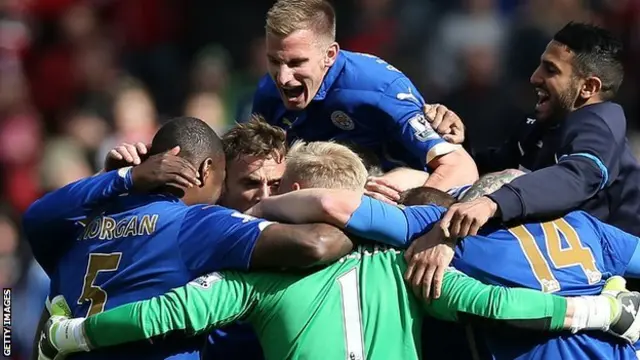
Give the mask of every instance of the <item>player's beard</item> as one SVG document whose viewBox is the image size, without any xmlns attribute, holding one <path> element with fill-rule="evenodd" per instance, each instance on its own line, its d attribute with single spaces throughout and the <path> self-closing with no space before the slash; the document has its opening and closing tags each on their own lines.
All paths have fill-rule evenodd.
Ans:
<svg viewBox="0 0 640 360">
<path fill-rule="evenodd" d="M 557 99 L 554 103 L 549 118 L 550 122 L 559 122 L 563 120 L 569 113 L 575 109 L 579 90 L 577 80 L 572 80 L 568 87 L 563 92 L 559 93 Z"/>
</svg>

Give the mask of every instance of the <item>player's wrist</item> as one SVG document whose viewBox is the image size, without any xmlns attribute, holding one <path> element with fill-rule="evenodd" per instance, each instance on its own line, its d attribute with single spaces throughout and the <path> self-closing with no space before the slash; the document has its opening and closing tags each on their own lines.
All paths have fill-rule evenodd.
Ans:
<svg viewBox="0 0 640 360">
<path fill-rule="evenodd" d="M 69 353 L 85 351 L 90 351 L 90 349 L 84 329 L 84 318 L 76 318 L 74 319 L 69 319 L 55 320 L 51 327 L 51 341 L 58 350 L 63 353 Z"/>
<path fill-rule="evenodd" d="M 482 198 L 489 208 L 491 212 L 491 217 L 496 217 L 500 216 L 500 210 L 498 205 L 492 198 L 487 196 L 483 196 Z"/>
</svg>

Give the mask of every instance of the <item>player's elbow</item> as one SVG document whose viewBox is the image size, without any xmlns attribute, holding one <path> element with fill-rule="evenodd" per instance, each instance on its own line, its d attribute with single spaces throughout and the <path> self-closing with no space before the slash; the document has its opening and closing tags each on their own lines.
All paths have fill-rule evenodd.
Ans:
<svg viewBox="0 0 640 360">
<path fill-rule="evenodd" d="M 471 156 L 463 149 L 459 148 L 457 150 L 434 159 L 429 164 L 430 167 L 434 168 L 434 172 L 430 176 L 425 185 L 437 188 L 446 191 L 454 187 L 466 185 L 474 183 L 479 177 L 477 168 Z"/>
<path fill-rule="evenodd" d="M 340 230 L 333 226 L 325 224 L 311 224 L 309 231 L 306 232 L 300 242 L 299 256 L 300 266 L 303 267 L 313 266 L 328 263 L 334 261 L 348 253 L 353 247 L 351 240 Z"/>
<path fill-rule="evenodd" d="M 319 198 L 319 202 L 322 221 L 343 228 L 347 223 L 352 215 L 360 205 L 361 199 L 361 195 L 351 191 L 346 191 L 342 192 L 328 192 Z"/>
</svg>

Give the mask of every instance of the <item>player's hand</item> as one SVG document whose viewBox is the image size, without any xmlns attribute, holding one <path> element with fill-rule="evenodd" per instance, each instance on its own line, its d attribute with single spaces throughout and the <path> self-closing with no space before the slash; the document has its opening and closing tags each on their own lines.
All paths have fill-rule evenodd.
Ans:
<svg viewBox="0 0 640 360">
<path fill-rule="evenodd" d="M 429 298 L 438 299 L 441 293 L 442 281 L 445 271 L 453 260 L 455 243 L 445 238 L 440 228 L 436 225 L 431 231 L 414 240 L 410 247 L 405 252 L 405 259 L 408 264 L 404 279 L 412 286 L 414 293 L 418 298 L 429 299 Z"/>
<path fill-rule="evenodd" d="M 496 215 L 498 208 L 496 203 L 488 197 L 484 196 L 475 200 L 467 202 L 454 204 L 450 207 L 440 221 L 440 227 L 446 237 L 456 238 L 462 238 L 471 235 L 476 235 L 481 227 L 486 224 L 489 219 Z"/>
<path fill-rule="evenodd" d="M 129 166 L 138 165 L 142 163 L 148 154 L 148 146 L 140 142 L 133 144 L 123 143 L 110 150 L 106 158 L 104 167 L 105 171 L 110 171 Z"/>
<path fill-rule="evenodd" d="M 184 158 L 177 156 L 180 150 L 178 146 L 164 153 L 153 155 L 139 165 L 133 167 L 131 175 L 134 189 L 140 191 L 147 191 L 156 189 L 162 186 L 172 186 L 183 190 L 201 185 L 198 172 L 192 164 Z"/>
<path fill-rule="evenodd" d="M 454 144 L 462 144 L 465 138 L 464 133 L 464 126 L 459 116 L 454 112 L 450 110 L 445 106 L 440 104 L 424 104 L 423 111 L 427 120 L 435 131 L 442 136 L 444 140 Z"/>
<path fill-rule="evenodd" d="M 400 198 L 401 188 L 390 182 L 382 177 L 369 177 L 365 185 L 365 194 L 375 199 L 391 204 L 395 205 Z"/>
</svg>

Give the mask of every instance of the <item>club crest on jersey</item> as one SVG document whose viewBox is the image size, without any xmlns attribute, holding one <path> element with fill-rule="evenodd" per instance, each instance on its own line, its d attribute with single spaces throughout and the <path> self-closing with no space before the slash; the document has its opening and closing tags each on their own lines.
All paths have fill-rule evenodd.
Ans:
<svg viewBox="0 0 640 360">
<path fill-rule="evenodd" d="M 334 111 L 331 115 L 331 119 L 334 125 L 339 128 L 343 130 L 353 130 L 355 126 L 355 125 L 352 119 L 345 113 L 341 111 Z"/>
<path fill-rule="evenodd" d="M 418 114 L 409 120 L 409 125 L 414 129 L 414 135 L 418 141 L 423 142 L 439 138 L 439 136 L 428 123 L 423 114 Z"/>
<path fill-rule="evenodd" d="M 196 286 L 206 289 L 209 288 L 214 284 L 219 281 L 223 279 L 223 275 L 217 272 L 214 272 L 197 278 L 188 283 L 191 285 Z"/>
</svg>

